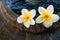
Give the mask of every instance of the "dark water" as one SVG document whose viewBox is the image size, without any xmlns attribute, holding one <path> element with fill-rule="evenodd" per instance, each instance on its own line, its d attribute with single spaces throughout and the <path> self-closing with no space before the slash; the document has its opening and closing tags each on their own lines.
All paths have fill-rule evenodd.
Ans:
<svg viewBox="0 0 60 40">
<path fill-rule="evenodd" d="M 18 14 L 20 14 L 21 9 L 26 8 L 30 10 L 31 9 L 36 9 L 37 10 L 39 6 L 42 6 L 46 8 L 47 6 L 52 5 L 53 5 L 55 9 L 55 13 L 59 12 L 60 10 L 60 0 L 38 0 L 38 3 L 34 5 L 30 4 L 27 4 L 29 3 L 24 0 L 8 0 L 7 3 L 9 6 L 9 8 L 10 6 L 12 10 Z"/>
</svg>

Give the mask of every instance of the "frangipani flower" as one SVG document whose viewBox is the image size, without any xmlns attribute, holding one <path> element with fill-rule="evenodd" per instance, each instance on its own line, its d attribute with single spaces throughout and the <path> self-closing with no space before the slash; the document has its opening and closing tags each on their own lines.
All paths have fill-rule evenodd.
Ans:
<svg viewBox="0 0 60 40">
<path fill-rule="evenodd" d="M 19 23 L 23 23 L 25 26 L 25 27 L 29 28 L 30 25 L 34 25 L 35 23 L 34 18 L 33 20 L 34 16 L 35 18 L 36 12 L 34 9 L 29 12 L 27 9 L 22 9 L 22 12 L 21 10 L 22 15 L 17 18 L 17 22 Z"/>
<path fill-rule="evenodd" d="M 53 14 L 54 10 L 54 9 L 53 5 L 51 5 L 46 8 L 48 9 L 42 8 L 44 7 L 39 7 L 38 10 L 41 15 L 37 17 L 36 22 L 37 23 L 43 23 L 43 24 L 46 28 L 50 28 L 48 27 L 52 26 L 53 22 L 57 22 L 59 20 L 59 16 L 55 14 Z"/>
</svg>

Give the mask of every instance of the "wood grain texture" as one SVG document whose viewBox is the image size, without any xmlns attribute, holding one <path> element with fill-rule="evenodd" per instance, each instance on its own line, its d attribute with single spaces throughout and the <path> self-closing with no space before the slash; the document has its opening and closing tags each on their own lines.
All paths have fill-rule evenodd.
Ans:
<svg viewBox="0 0 60 40">
<path fill-rule="evenodd" d="M 0 40 L 60 40 L 60 25 L 56 25 L 59 26 L 59 27 L 56 28 L 55 30 L 48 30 L 48 31 L 40 32 L 40 33 L 31 33 L 31 32 L 26 32 L 26 31 L 22 30 L 22 27 L 20 27 L 21 25 L 18 24 L 16 23 L 16 19 L 12 19 L 18 17 L 17 15 L 13 17 L 12 17 L 13 15 L 8 14 L 12 12 L 4 8 L 4 6 L 1 5 L 1 9 L 0 9 Z M 6 10 L 7 10 L 7 14 L 6 14 Z M 14 22 L 13 20 L 15 20 Z M 14 14 L 15 15 L 15 14 Z M 10 18 L 11 17 L 11 18 Z M 60 21 L 59 22 L 60 22 Z M 18 27 L 19 26 L 19 27 Z M 32 31 L 33 31 L 33 30 Z"/>
</svg>

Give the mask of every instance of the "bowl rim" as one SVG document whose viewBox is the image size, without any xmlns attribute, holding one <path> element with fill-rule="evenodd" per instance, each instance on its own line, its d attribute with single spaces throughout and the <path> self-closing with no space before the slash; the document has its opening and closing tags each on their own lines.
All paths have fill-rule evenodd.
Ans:
<svg viewBox="0 0 60 40">
<path fill-rule="evenodd" d="M 36 27 L 35 30 L 33 26 L 31 26 L 29 29 L 24 26 L 23 24 L 20 24 L 17 22 L 17 18 L 19 15 L 16 14 L 15 12 L 13 12 L 13 10 L 11 10 L 11 8 L 6 5 L 6 3 L 2 1 L 1 10 L 3 12 L 2 14 L 7 22 L 7 23 L 10 23 L 11 25 L 19 29 L 18 29 L 26 32 L 31 32 L 31 33 L 40 33 L 40 32 L 43 32 L 44 30 L 49 30 L 42 25 L 41 26 L 37 24 L 35 24 L 34 26 L 37 26 L 37 25 L 40 26 L 40 27 L 38 27 L 38 28 Z M 38 31 L 38 28 L 40 28 Z M 42 27 L 42 29 L 40 27 Z M 37 28 L 37 29 L 36 28 Z"/>
</svg>

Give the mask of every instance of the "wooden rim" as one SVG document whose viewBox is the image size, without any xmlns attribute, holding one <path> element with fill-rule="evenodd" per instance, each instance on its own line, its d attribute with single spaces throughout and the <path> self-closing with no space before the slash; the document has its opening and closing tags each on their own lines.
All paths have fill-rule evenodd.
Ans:
<svg viewBox="0 0 60 40">
<path fill-rule="evenodd" d="M 4 4 L 2 4 L 1 7 L 2 14 L 4 18 L 7 22 L 8 23 L 9 23 L 13 26 L 18 28 L 19 29 L 23 31 L 34 33 L 39 33 L 45 31 L 43 30 L 47 30 L 47 28 L 46 28 L 42 25 L 41 24 L 37 24 L 33 26 L 32 26 L 28 29 L 22 24 L 17 23 L 16 18 L 17 20 L 18 15 L 15 13 L 8 7 Z"/>
</svg>

